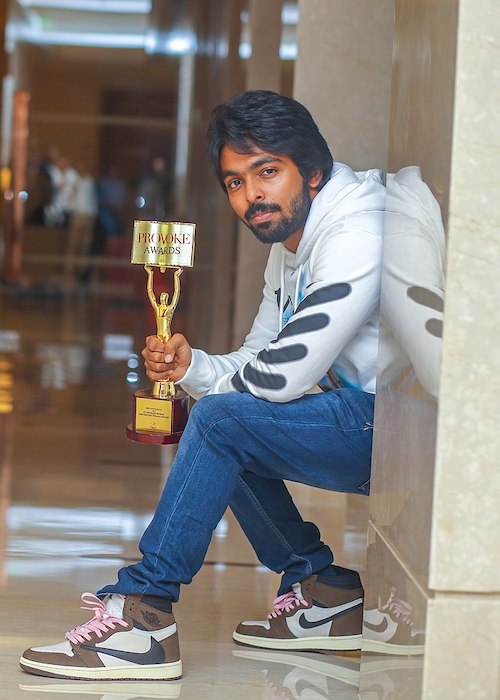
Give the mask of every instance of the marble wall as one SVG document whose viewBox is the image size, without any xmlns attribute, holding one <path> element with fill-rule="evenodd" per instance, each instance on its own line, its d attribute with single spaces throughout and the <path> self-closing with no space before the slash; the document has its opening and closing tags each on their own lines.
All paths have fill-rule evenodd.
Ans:
<svg viewBox="0 0 500 700">
<path fill-rule="evenodd" d="M 447 299 L 435 494 L 436 502 L 430 575 L 431 586 L 437 590 L 500 592 L 500 563 L 497 555 L 500 536 L 500 479 L 496 473 L 500 450 L 500 434 L 495 425 L 495 411 L 500 393 L 499 315 L 500 283 L 497 264 L 500 257 L 500 178 L 497 161 L 500 145 L 500 14 L 495 0 L 461 0 L 458 39 L 457 73 L 450 195 L 450 206 Z"/>
<path fill-rule="evenodd" d="M 295 96 L 309 107 L 330 142 L 336 157 L 360 168 L 387 163 L 388 179 L 381 340 L 367 562 L 364 645 L 360 697 L 373 697 L 374 680 L 392 697 L 439 699 L 500 698 L 500 571 L 496 544 L 500 538 L 500 480 L 495 473 L 500 449 L 500 433 L 494 426 L 499 377 L 498 330 L 500 204 L 497 162 L 500 142 L 500 15 L 496 0 L 399 0 L 374 5 L 346 0 L 299 0 L 298 59 L 296 65 Z"/>
<path fill-rule="evenodd" d="M 354 2 L 347 0 L 298 0 L 299 22 L 297 34 L 298 56 L 295 67 L 294 96 L 309 108 L 331 148 L 335 159 L 347 163 L 355 169 L 364 170 L 373 167 L 387 169 L 388 130 L 394 0 L 378 0 L 374 2 Z"/>
<path fill-rule="evenodd" d="M 498 405 L 500 360 L 497 349 L 500 338 L 498 304 L 500 296 L 500 279 L 498 273 L 500 216 L 499 179 L 496 158 L 500 144 L 500 14 L 495 0 L 460 0 L 450 191 L 447 286 L 432 528 L 429 585 L 434 594 L 428 609 L 428 640 L 424 679 L 425 698 L 447 698 L 454 688 L 454 698 L 484 698 L 493 700 L 500 697 L 500 571 L 498 549 L 500 534 L 500 478 L 496 472 L 500 450 L 500 434 L 495 425 L 495 409 Z"/>
<path fill-rule="evenodd" d="M 365 641 L 366 650 L 384 653 L 386 671 L 397 668 L 393 660 L 406 658 L 416 676 L 410 691 L 406 685 L 404 698 L 482 698 L 494 700 L 500 697 L 499 650 L 500 569 L 498 563 L 500 481 L 494 472 L 500 451 L 500 434 L 494 427 L 494 410 L 498 395 L 498 298 L 500 283 L 497 271 L 500 213 L 495 157 L 499 144 L 500 13 L 493 0 L 442 0 L 396 0 L 388 169 L 397 174 L 388 180 L 386 247 L 382 301 L 382 333 L 369 535 Z M 381 640 L 381 622 L 394 628 L 394 634 Z M 423 647 L 423 662 L 418 671 L 418 647 Z M 407 286 L 407 296 L 396 294 L 398 285 Z M 372 654 L 365 653 L 362 665 L 372 663 Z M 434 199 L 425 203 L 423 186 Z M 413 327 L 400 327 L 413 316 Z M 443 328 L 443 292 L 446 287 Z M 418 266 L 417 252 L 425 264 Z M 440 209 L 442 225 L 435 215 Z M 443 236 L 446 227 L 446 255 Z"/>
<path fill-rule="evenodd" d="M 385 585 L 376 576 L 368 578 L 376 590 L 367 592 L 368 598 L 387 600 L 388 593 L 402 573 L 424 591 L 428 585 L 441 348 L 441 329 L 431 334 L 426 325 L 434 317 L 436 324 L 442 324 L 445 266 L 445 240 L 443 216 L 448 198 L 451 156 L 451 132 L 453 117 L 453 87 L 457 2 L 435 3 L 431 0 L 396 0 L 391 100 L 389 172 L 387 183 L 387 205 L 381 311 L 382 323 L 374 444 L 373 476 L 370 503 L 370 525 L 396 556 L 398 571 L 386 570 Z M 420 304 L 414 293 L 425 295 Z M 398 595 L 406 596 L 404 585 Z"/>
</svg>

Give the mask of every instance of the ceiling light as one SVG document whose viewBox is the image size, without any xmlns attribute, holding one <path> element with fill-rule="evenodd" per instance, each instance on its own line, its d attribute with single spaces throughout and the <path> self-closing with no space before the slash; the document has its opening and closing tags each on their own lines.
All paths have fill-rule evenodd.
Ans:
<svg viewBox="0 0 500 700">
<path fill-rule="evenodd" d="M 14 34 L 16 41 L 24 41 L 35 44 L 42 45 L 55 45 L 89 47 L 122 48 L 140 49 L 144 48 L 144 38 L 143 34 L 119 34 L 91 32 L 47 31 L 41 32 L 25 25 L 17 25 Z"/>
<path fill-rule="evenodd" d="M 181 29 L 177 30 L 163 31 L 155 29 L 149 29 L 146 35 L 144 45 L 146 52 L 150 54 L 184 55 L 194 53 L 197 51 L 197 42 L 194 33 L 188 30 Z"/>
<path fill-rule="evenodd" d="M 297 4 L 293 3 L 285 3 L 283 7 L 282 12 L 281 19 L 283 24 L 293 25 L 297 25 L 299 20 L 299 12 Z"/>
<path fill-rule="evenodd" d="M 116 13 L 141 14 L 148 14 L 151 10 L 151 0 L 18 0 L 23 7 L 34 7 L 38 8 L 81 11 Z"/>
</svg>

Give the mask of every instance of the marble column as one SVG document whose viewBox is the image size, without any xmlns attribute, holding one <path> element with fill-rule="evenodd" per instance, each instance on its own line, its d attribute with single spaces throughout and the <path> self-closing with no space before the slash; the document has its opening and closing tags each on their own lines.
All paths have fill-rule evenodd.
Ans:
<svg viewBox="0 0 500 700">
<path fill-rule="evenodd" d="M 394 0 L 378 0 L 372 3 L 347 0 L 299 0 L 299 21 L 297 33 L 298 53 L 295 70 L 294 96 L 310 109 L 328 143 L 336 160 L 347 163 L 356 170 L 365 170 L 372 167 L 386 169 L 387 160 Z"/>
<path fill-rule="evenodd" d="M 495 412 L 500 397 L 499 318 L 500 278 L 498 272 L 500 253 L 500 206 L 497 156 L 500 146 L 500 16 L 496 0 L 461 0 L 459 15 L 449 207 L 449 232 L 446 303 L 429 572 L 429 587 L 434 594 L 429 602 L 424 689 L 424 697 L 430 699 L 448 697 L 497 699 L 500 695 L 500 565 L 498 543 L 500 539 L 500 477 L 497 472 L 500 449 L 500 433 L 495 426 Z"/>
<path fill-rule="evenodd" d="M 246 71 L 245 88 L 249 90 L 254 89 L 263 89 L 280 92 L 281 80 L 281 62 L 279 52 L 282 30 L 281 15 L 283 0 L 250 0 L 248 7 L 251 51 L 251 55 L 246 63 Z M 243 224 L 239 224 L 236 260 L 236 270 L 234 304 L 234 316 L 232 338 L 232 347 L 237 347 L 242 343 L 249 330 L 258 308 L 262 296 L 264 268 L 269 254 L 269 246 L 258 241 Z"/>
<path fill-rule="evenodd" d="M 493 421 L 498 393 L 498 298 L 500 282 L 497 271 L 500 210 L 496 161 L 500 140 L 500 56 L 499 52 L 500 16 L 494 0 L 396 0 L 389 151 L 388 205 L 382 293 L 382 332 L 376 417 L 366 588 L 364 644 L 371 653 L 362 655 L 361 698 L 371 690 L 374 682 L 404 699 L 480 698 L 495 700 L 500 696 L 500 625 L 500 578 L 498 560 L 500 479 L 496 475 L 500 438 Z M 395 278 L 404 289 L 397 312 Z"/>
<path fill-rule="evenodd" d="M 191 172 L 197 184 L 191 191 L 195 201 L 196 221 L 198 228 L 195 258 L 195 268 L 190 278 L 193 293 L 190 298 L 188 336 L 193 345 L 215 353 L 227 352 L 232 349 L 231 342 L 233 315 L 234 266 L 236 251 L 235 218 L 205 156 L 207 126 L 212 109 L 232 95 L 244 88 L 243 62 L 238 55 L 241 38 L 241 18 L 242 0 L 200 0 L 199 7 L 201 13 L 197 28 L 200 45 L 204 47 L 197 57 L 195 94 L 191 133 L 192 142 L 190 151 L 192 155 Z"/>
<path fill-rule="evenodd" d="M 5 2 L 0 4 L 0 78 L 2 82 L 8 71 L 8 56 L 5 47 L 5 34 L 7 19 L 8 2 Z M 1 91 L 0 92 L 0 114 L 2 114 L 2 101 L 3 99 Z"/>
</svg>

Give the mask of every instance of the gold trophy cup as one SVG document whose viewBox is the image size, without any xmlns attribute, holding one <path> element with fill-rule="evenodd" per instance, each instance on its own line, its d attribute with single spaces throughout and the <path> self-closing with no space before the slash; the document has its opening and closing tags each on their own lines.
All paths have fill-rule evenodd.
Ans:
<svg viewBox="0 0 500 700">
<path fill-rule="evenodd" d="M 143 265 L 147 273 L 147 292 L 150 303 L 155 313 L 158 338 L 165 343 L 171 337 L 171 321 L 180 296 L 180 278 L 184 267 L 193 267 L 194 258 L 195 224 L 190 223 L 147 221 L 134 221 L 131 263 Z M 133 422 L 126 427 L 126 436 L 133 441 L 152 444 L 173 444 L 179 441 L 188 418 L 188 395 L 183 391 L 176 388 L 173 382 L 164 380 L 154 383 L 152 389 L 137 390 L 134 394 Z M 167 292 L 162 292 L 157 300 L 154 290 L 154 268 L 165 274 L 167 269 L 174 269 L 174 289 L 170 301 Z"/>
</svg>

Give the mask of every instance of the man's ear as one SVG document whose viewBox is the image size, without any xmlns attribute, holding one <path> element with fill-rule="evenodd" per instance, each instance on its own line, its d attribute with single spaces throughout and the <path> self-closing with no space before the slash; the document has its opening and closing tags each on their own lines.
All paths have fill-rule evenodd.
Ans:
<svg viewBox="0 0 500 700">
<path fill-rule="evenodd" d="M 318 169 L 311 174 L 308 181 L 308 184 L 311 189 L 317 189 L 322 179 L 323 175 L 322 171 Z"/>
</svg>

